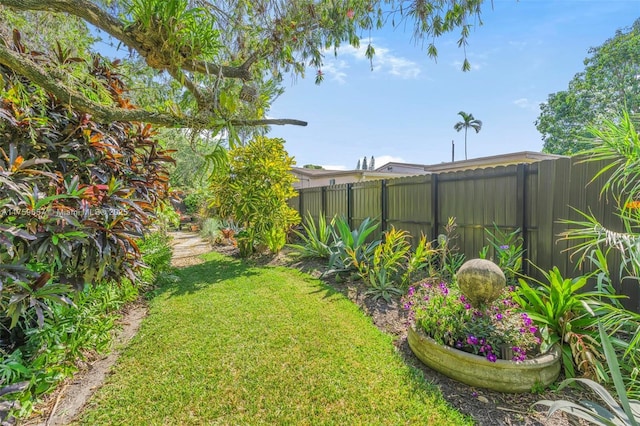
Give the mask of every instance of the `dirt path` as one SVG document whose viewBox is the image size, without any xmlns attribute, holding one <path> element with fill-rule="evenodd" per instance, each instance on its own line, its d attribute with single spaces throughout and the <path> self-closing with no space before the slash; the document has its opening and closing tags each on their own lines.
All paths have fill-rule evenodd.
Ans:
<svg viewBox="0 0 640 426">
<path fill-rule="evenodd" d="M 210 244 L 202 239 L 197 233 L 191 232 L 178 231 L 170 233 L 173 239 L 172 243 L 174 251 L 172 261 L 172 266 L 177 267 L 182 267 L 196 265 L 204 262 L 198 256 L 205 253 L 210 252 L 212 248 Z"/>
<path fill-rule="evenodd" d="M 122 351 L 136 334 L 143 320 L 147 314 L 147 307 L 143 304 L 136 304 L 129 308 L 120 322 L 122 328 L 116 336 L 113 350 L 106 356 L 88 365 L 88 368 L 81 370 L 72 378 L 63 383 L 48 399 L 44 408 L 39 408 L 44 412 L 40 416 L 27 420 L 23 425 L 32 425 L 55 426 L 68 424 L 78 416 L 96 390 L 101 387 Z M 211 250 L 210 244 L 202 240 L 197 233 L 189 232 L 171 232 L 173 249 L 172 266 L 178 267 L 190 266 L 204 262 L 198 256 Z"/>
</svg>

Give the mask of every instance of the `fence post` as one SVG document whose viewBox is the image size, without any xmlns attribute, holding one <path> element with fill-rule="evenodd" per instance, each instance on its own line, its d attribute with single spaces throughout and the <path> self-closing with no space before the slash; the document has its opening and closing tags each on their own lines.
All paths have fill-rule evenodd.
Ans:
<svg viewBox="0 0 640 426">
<path fill-rule="evenodd" d="M 347 222 L 350 228 L 352 228 L 353 203 L 352 188 L 352 184 L 348 182 L 347 187 Z"/>
<path fill-rule="evenodd" d="M 326 200 L 327 194 L 326 196 L 327 187 L 325 186 L 324 185 L 321 189 L 321 208 L 319 214 L 325 216 L 325 220 L 326 218 Z"/>
<path fill-rule="evenodd" d="M 303 190 L 302 188 L 298 190 L 299 197 L 298 198 L 299 206 L 298 210 L 301 217 L 302 218 L 304 218 L 306 214 L 306 212 L 303 212 Z"/>
<path fill-rule="evenodd" d="M 520 230 L 523 241 L 523 246 L 525 250 L 528 245 L 528 231 L 526 225 L 526 207 L 527 209 L 526 200 L 526 177 L 528 174 L 529 166 L 525 164 L 518 164 L 516 167 L 516 192 L 517 190 L 516 199 L 516 225 Z M 522 264 L 523 272 L 528 275 L 529 267 L 527 260 L 527 254 L 526 250 L 523 254 Z"/>
<path fill-rule="evenodd" d="M 433 241 L 437 241 L 438 237 L 439 220 L 438 213 L 438 174 L 431 174 L 431 221 L 432 225 L 431 240 Z"/>
<path fill-rule="evenodd" d="M 381 196 L 380 200 L 381 204 L 381 232 L 385 232 L 387 229 L 387 181 L 383 179 L 381 182 Z"/>
</svg>

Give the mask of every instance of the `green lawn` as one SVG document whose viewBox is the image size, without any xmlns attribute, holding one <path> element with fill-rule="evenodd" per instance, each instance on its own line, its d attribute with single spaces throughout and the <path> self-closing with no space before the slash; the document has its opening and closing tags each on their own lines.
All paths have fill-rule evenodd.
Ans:
<svg viewBox="0 0 640 426">
<path fill-rule="evenodd" d="M 160 288 L 150 304 L 150 314 L 143 324 L 139 333 L 122 356 L 113 375 L 96 395 L 80 420 L 81 424 L 229 424 L 301 424 L 390 425 L 413 424 L 454 425 L 471 424 L 470 420 L 448 406 L 437 390 L 422 379 L 420 374 L 406 366 L 395 352 L 391 337 L 380 332 L 352 302 L 309 276 L 286 268 L 249 267 L 237 260 L 212 253 L 205 256 L 207 263 L 179 270 L 180 282 Z"/>
</svg>

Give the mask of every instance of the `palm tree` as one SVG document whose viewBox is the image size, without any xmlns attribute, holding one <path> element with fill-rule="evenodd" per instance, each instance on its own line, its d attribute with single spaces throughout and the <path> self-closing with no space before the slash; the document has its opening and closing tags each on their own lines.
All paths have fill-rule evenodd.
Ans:
<svg viewBox="0 0 640 426">
<path fill-rule="evenodd" d="M 468 114 L 462 111 L 457 114 L 461 116 L 463 121 L 458 122 L 454 125 L 454 129 L 458 132 L 463 129 L 465 130 L 465 161 L 467 158 L 467 130 L 472 127 L 477 133 L 481 130 L 482 126 L 482 121 L 474 118 L 473 114 Z"/>
</svg>

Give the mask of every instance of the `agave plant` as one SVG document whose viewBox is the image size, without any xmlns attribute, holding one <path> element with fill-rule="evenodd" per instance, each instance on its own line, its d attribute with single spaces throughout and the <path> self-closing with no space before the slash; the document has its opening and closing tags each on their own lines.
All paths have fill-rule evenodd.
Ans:
<svg viewBox="0 0 640 426">
<path fill-rule="evenodd" d="M 370 257 L 378 244 L 380 244 L 380 240 L 376 240 L 368 244 L 367 239 L 378 227 L 379 223 L 369 218 L 364 219 L 358 228 L 352 230 L 345 218 L 340 217 L 335 220 L 332 237 L 335 243 L 334 248 L 329 259 L 328 272 L 344 271 L 354 269 L 353 259 L 357 259 L 360 262 Z"/>
<path fill-rule="evenodd" d="M 327 222 L 324 213 L 320 213 L 317 226 L 310 212 L 308 212 L 302 225 L 304 233 L 296 230 L 292 231 L 300 240 L 300 244 L 290 244 L 289 246 L 298 252 L 302 257 L 311 258 L 329 259 L 333 251 L 332 234 L 335 221 L 335 216 L 328 224 Z"/>
<path fill-rule="evenodd" d="M 555 401 L 545 400 L 539 401 L 534 405 L 543 405 L 549 407 L 547 415 L 551 416 L 555 411 L 562 411 L 598 425 L 609 426 L 638 426 L 640 419 L 640 401 L 628 398 L 619 364 L 612 344 L 603 326 L 598 324 L 600 339 L 615 388 L 617 399 L 606 388 L 594 381 L 582 378 L 570 378 L 563 381 L 557 390 L 560 390 L 573 382 L 578 382 L 594 391 L 607 406 L 593 401 L 581 401 L 580 404 L 564 400 Z"/>
</svg>

